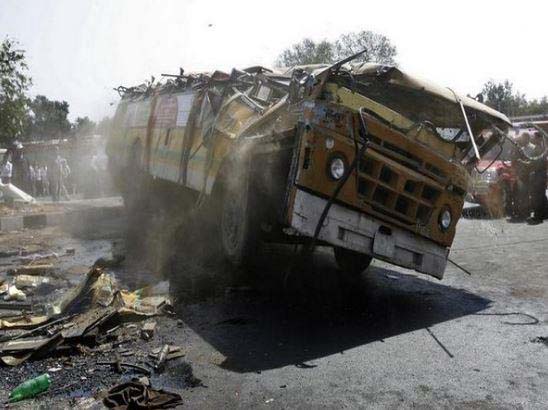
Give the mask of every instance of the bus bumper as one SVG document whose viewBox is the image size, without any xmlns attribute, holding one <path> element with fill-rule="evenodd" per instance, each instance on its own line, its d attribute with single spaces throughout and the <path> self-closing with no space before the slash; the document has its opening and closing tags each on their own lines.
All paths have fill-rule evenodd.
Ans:
<svg viewBox="0 0 548 410">
<path fill-rule="evenodd" d="M 337 246 L 360 252 L 402 267 L 408 268 L 442 279 L 446 266 L 449 249 L 397 227 L 389 227 L 367 215 L 337 204 L 333 204 L 325 220 L 318 239 L 331 245 Z M 309 237 L 313 236 L 319 217 L 328 201 L 297 188 L 291 219 L 291 227 L 300 234 Z"/>
</svg>

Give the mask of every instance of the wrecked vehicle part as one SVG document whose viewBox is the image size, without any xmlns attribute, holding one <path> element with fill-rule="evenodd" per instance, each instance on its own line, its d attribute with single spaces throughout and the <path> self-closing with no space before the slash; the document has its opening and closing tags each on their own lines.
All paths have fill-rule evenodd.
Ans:
<svg viewBox="0 0 548 410">
<path fill-rule="evenodd" d="M 23 289 L 24 288 L 34 288 L 38 287 L 43 284 L 47 284 L 50 283 L 50 278 L 42 276 L 38 276 L 22 274 L 16 276 L 14 283 L 16 287 Z"/>
<path fill-rule="evenodd" d="M 156 390 L 149 386 L 137 380 L 136 380 L 116 386 L 109 390 L 106 397 L 103 399 L 103 403 L 107 408 L 124 409 L 162 409 L 173 408 L 182 404 L 182 398 L 179 394 L 161 390 Z"/>
<path fill-rule="evenodd" d="M 168 359 L 168 356 L 170 352 L 170 347 L 168 344 L 164 344 L 159 352 L 157 356 L 157 361 L 154 368 L 157 373 L 162 373 L 165 369 L 166 363 Z"/>
<path fill-rule="evenodd" d="M 0 310 L 19 310 L 32 311 L 33 305 L 30 303 L 6 302 L 0 302 Z M 2 328 L 0 325 L 0 329 Z"/>
<path fill-rule="evenodd" d="M 141 297 L 140 293 L 118 290 L 112 277 L 101 269 L 93 267 L 81 284 L 52 305 L 47 306 L 45 310 L 59 312 L 49 315 L 32 316 L 22 315 L 11 319 L 1 320 L 0 325 L 4 328 L 33 327 L 33 329 L 14 335 L 4 335 L 0 344 L 0 359 L 5 365 L 16 366 L 30 358 L 39 358 L 59 348 L 77 346 L 81 343 L 99 344 L 114 333 L 113 329 L 118 329 L 120 323 L 139 320 L 166 313 L 171 314 L 171 303 L 169 299 L 160 295 Z M 113 341 L 112 346 L 128 342 L 127 338 Z"/>
<path fill-rule="evenodd" d="M 257 253 L 253 243 L 268 242 L 319 244 L 338 249 L 339 258 L 350 259 L 347 267 L 363 256 L 373 257 L 442 279 L 469 182 L 469 173 L 479 158 L 500 141 L 502 132 L 511 124 L 504 115 L 470 98 L 411 76 L 394 67 L 368 63 L 352 64 L 351 59 L 333 64 L 296 67 L 280 74 L 262 69 L 197 75 L 184 82 L 170 80 L 143 91 L 134 88 L 124 93 L 116 113 L 107 149 L 112 170 L 129 209 L 135 211 L 160 184 L 170 193 L 191 198 L 195 209 L 209 209 L 203 205 L 209 201 L 221 208 L 211 219 L 211 223 L 220 227 L 222 251 L 235 264 L 244 264 Z M 135 170 L 139 170 L 140 183 L 135 184 Z"/>
<path fill-rule="evenodd" d="M 154 333 L 156 326 L 156 322 L 154 321 L 149 321 L 144 323 L 141 329 L 141 338 L 147 341 L 151 339 L 154 335 Z"/>
<path fill-rule="evenodd" d="M 26 275 L 43 275 L 51 273 L 54 269 L 54 266 L 51 264 L 30 264 L 28 265 L 20 266 L 12 270 L 8 271 L 8 274 L 13 275 L 25 274 Z"/>
</svg>

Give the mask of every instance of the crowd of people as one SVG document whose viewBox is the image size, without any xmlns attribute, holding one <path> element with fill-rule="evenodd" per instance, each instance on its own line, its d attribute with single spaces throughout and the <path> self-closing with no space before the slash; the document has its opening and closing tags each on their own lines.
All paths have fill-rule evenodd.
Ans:
<svg viewBox="0 0 548 410">
<path fill-rule="evenodd" d="M 3 184 L 12 183 L 12 184 L 35 197 L 44 196 L 51 196 L 53 201 L 66 200 L 70 200 L 69 191 L 66 186 L 70 184 L 72 173 L 67 160 L 61 155 L 58 146 L 50 153 L 45 161 L 40 163 L 35 161 L 29 162 L 24 154 L 22 143 L 16 142 L 5 152 L 0 165 L 0 177 Z"/>
</svg>

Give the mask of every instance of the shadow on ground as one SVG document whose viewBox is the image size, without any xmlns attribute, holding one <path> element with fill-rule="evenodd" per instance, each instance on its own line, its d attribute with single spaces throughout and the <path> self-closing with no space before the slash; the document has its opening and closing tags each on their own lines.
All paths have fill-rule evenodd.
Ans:
<svg viewBox="0 0 548 410">
<path fill-rule="evenodd" d="M 339 273 L 333 263 L 331 254 L 325 251 L 315 255 L 308 272 L 314 279 L 305 293 L 293 293 L 291 297 L 284 291 L 282 274 L 285 258 L 278 258 L 278 263 L 271 261 L 253 272 L 255 279 L 250 288 L 239 288 L 228 292 L 223 296 L 209 301 L 179 306 L 179 314 L 185 323 L 226 358 L 220 367 L 237 372 L 255 372 L 292 365 L 302 368 L 313 367 L 316 359 L 398 335 L 478 312 L 487 308 L 491 301 L 461 289 L 454 288 L 429 280 L 378 267 L 372 267 L 352 286 L 341 286 Z"/>
</svg>

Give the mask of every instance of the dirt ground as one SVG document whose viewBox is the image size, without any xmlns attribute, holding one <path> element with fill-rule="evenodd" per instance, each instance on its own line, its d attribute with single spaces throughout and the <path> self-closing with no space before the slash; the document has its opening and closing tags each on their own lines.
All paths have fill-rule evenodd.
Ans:
<svg viewBox="0 0 548 410">
<path fill-rule="evenodd" d="M 25 203 L 15 202 L 13 206 L 8 206 L 3 203 L 0 203 L 0 216 L 4 216 L 25 215 L 41 213 L 58 212 L 62 210 L 62 204 L 51 204 L 37 203 L 33 204 Z"/>
<path fill-rule="evenodd" d="M 548 274 L 546 255 L 548 240 L 548 222 L 534 227 L 497 220 L 462 218 L 450 258 L 473 274 L 469 276 L 450 263 L 442 281 L 376 261 L 353 287 L 343 285 L 329 249 L 318 249 L 309 268 L 314 278 L 306 293 L 289 293 L 284 286 L 284 263 L 292 253 L 290 249 L 270 249 L 269 262 L 254 270 L 247 280 L 234 284 L 228 280 L 226 270 L 204 271 L 193 283 L 193 292 L 177 295 L 176 317 L 160 317 L 154 337 L 148 343 L 136 337 L 123 348 L 133 352 L 135 361 L 143 359 L 150 350 L 169 342 L 183 347 L 184 357 L 171 363 L 163 374 L 150 376 L 154 386 L 181 393 L 185 408 L 473 408 L 492 409 L 509 408 L 542 409 L 548 407 Z M 53 299 L 78 283 L 96 258 L 108 256 L 123 243 L 124 220 L 111 220 L 74 233 L 51 228 L 0 235 L 0 250 L 22 249 L 26 252 L 58 252 L 58 276 L 46 288 L 38 288 L 30 298 L 37 304 Z M 22 381 L 55 367 L 61 370 L 51 373 L 53 381 L 50 391 L 37 399 L 12 406 L 16 408 L 64 408 L 93 406 L 92 395 L 136 374 L 129 372 L 122 375 L 94 363 L 114 353 L 109 351 L 90 354 L 69 354 L 28 362 L 16 368 L 0 367 L 0 401 L 6 400 L 9 390 Z M 143 265 L 128 263 L 112 271 L 122 286 L 132 289 L 144 283 L 156 283 L 163 279 Z M 0 258 L 0 279 L 17 261 L 17 257 Z M 74 255 L 65 255 L 67 248 L 75 248 Z"/>
</svg>

